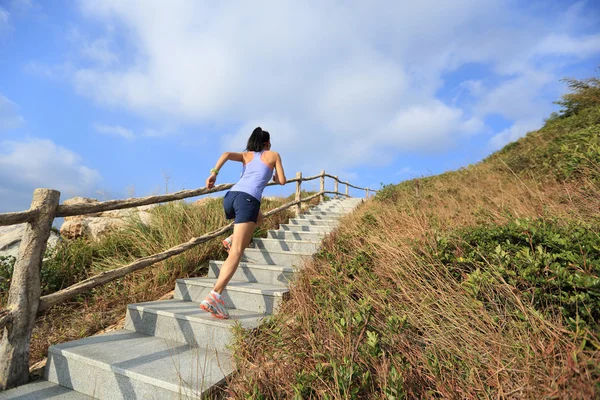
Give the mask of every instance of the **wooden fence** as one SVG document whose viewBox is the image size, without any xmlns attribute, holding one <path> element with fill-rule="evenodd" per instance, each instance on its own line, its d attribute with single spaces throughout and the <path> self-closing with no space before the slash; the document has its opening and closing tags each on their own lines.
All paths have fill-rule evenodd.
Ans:
<svg viewBox="0 0 600 400">
<path fill-rule="evenodd" d="M 36 189 L 33 194 L 33 198 L 30 209 L 26 211 L 0 214 L 0 226 L 27 223 L 14 267 L 6 309 L 0 309 L 0 327 L 2 334 L 0 341 L 0 391 L 26 383 L 29 379 L 29 354 L 30 340 L 37 315 L 53 306 L 80 294 L 184 252 L 200 244 L 215 238 L 233 229 L 233 223 L 156 254 L 141 258 L 127 265 L 95 275 L 69 287 L 41 297 L 40 269 L 54 218 L 96 213 L 173 201 L 229 190 L 234 184 L 220 184 L 211 189 L 205 188 L 190 190 L 184 190 L 170 194 L 101 202 L 92 204 L 59 205 L 60 192 L 50 189 Z M 372 189 L 362 188 L 340 180 L 336 177 L 322 171 L 319 175 L 305 177 L 299 172 L 294 179 L 289 179 L 287 183 L 296 183 L 296 193 L 295 200 L 265 213 L 266 217 L 295 206 L 296 215 L 300 214 L 301 204 L 317 197 L 323 202 L 325 194 L 341 195 L 349 197 L 349 188 L 364 190 L 367 199 Z M 320 190 L 317 194 L 301 199 L 301 182 L 320 179 Z M 334 179 L 334 191 L 325 191 L 325 177 Z M 345 193 L 341 194 L 338 190 L 338 183 L 346 185 Z M 269 182 L 269 186 L 277 184 Z"/>
</svg>

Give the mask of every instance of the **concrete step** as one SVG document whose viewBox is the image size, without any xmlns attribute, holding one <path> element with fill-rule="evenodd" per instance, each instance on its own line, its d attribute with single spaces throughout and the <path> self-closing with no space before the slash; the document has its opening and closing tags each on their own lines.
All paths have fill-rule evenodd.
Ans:
<svg viewBox="0 0 600 400">
<path fill-rule="evenodd" d="M 321 241 L 325 237 L 325 233 L 321 232 L 297 232 L 281 230 L 269 230 L 267 234 L 268 238 L 286 240 L 294 240 Z"/>
<path fill-rule="evenodd" d="M 236 281 L 231 280 L 222 294 L 227 309 L 238 309 L 252 311 L 260 313 L 269 314 L 274 313 L 286 294 L 289 292 L 288 288 L 280 286 Z M 216 278 L 189 278 L 176 280 L 175 299 L 196 302 L 201 302 L 210 293 L 216 282 Z"/>
<path fill-rule="evenodd" d="M 326 219 L 337 219 L 343 217 L 349 213 L 335 212 L 314 211 L 310 211 L 300 215 L 309 216 L 317 216 Z"/>
<path fill-rule="evenodd" d="M 319 208 L 317 209 L 311 210 L 311 212 L 323 212 L 329 214 L 334 215 L 338 214 L 345 215 L 352 213 L 354 210 L 354 208 L 339 208 L 325 209 Z"/>
<path fill-rule="evenodd" d="M 4 392 L 0 392 L 0 400 L 38 400 L 42 399 L 63 400 L 92 400 L 93 398 L 45 380 L 39 380 Z"/>
<path fill-rule="evenodd" d="M 302 214 L 301 214 L 294 219 L 298 220 L 302 220 L 321 221 L 333 221 L 338 222 L 339 216 L 330 214 L 326 215 Z"/>
<path fill-rule="evenodd" d="M 282 266 L 301 266 L 305 258 L 309 258 L 310 254 L 288 251 L 267 251 L 259 249 L 246 248 L 242 257 L 242 261 L 255 264 L 279 265 Z"/>
<path fill-rule="evenodd" d="M 279 266 L 275 265 L 255 264 L 245 262 L 241 262 L 238 267 L 232 278 L 233 280 L 237 281 L 253 283 L 259 283 L 276 286 L 286 286 L 293 275 L 294 269 L 290 267 Z M 225 261 L 214 261 L 210 260 L 209 265 L 208 278 L 217 278 L 224 262 Z"/>
<path fill-rule="evenodd" d="M 46 370 L 46 379 L 97 399 L 189 399 L 198 398 L 209 388 L 216 384 L 223 382 L 226 376 L 233 371 L 229 354 L 196 348 L 183 344 L 126 330 L 120 330 L 50 347 Z"/>
<path fill-rule="evenodd" d="M 288 223 L 288 224 L 299 225 L 320 225 L 331 226 L 336 227 L 339 223 L 339 221 L 332 219 L 320 219 L 320 220 L 301 218 L 291 218 Z"/>
<path fill-rule="evenodd" d="M 239 322 L 243 328 L 252 329 L 258 326 L 260 320 L 265 316 L 255 312 L 243 310 L 230 310 L 230 319 L 226 320 L 216 318 L 199 308 L 199 302 L 184 301 L 175 299 L 171 300 L 148 302 L 128 305 L 124 329 L 177 342 L 186 344 L 204 349 L 215 349 L 225 351 L 228 344 L 232 343 L 233 336 L 231 328 Z"/>
<path fill-rule="evenodd" d="M 348 204 L 334 204 L 330 205 L 321 205 L 311 208 L 311 210 L 333 211 L 339 210 L 337 211 L 351 210 L 355 209 L 358 205 Z"/>
<path fill-rule="evenodd" d="M 306 225 L 284 224 L 280 224 L 279 229 L 285 231 L 305 232 L 320 233 L 328 233 L 334 230 L 335 228 L 334 226 L 314 225 Z"/>
<path fill-rule="evenodd" d="M 330 199 L 325 201 L 323 204 L 327 204 L 344 203 L 360 203 L 364 201 L 364 199 L 362 198 L 353 198 L 343 197 L 345 198 Z"/>
<path fill-rule="evenodd" d="M 259 238 L 255 238 L 249 247 L 249 248 L 258 249 L 269 251 L 290 251 L 308 254 L 312 254 L 317 251 L 317 250 L 320 245 L 320 241 L 296 240 L 266 239 Z"/>
</svg>

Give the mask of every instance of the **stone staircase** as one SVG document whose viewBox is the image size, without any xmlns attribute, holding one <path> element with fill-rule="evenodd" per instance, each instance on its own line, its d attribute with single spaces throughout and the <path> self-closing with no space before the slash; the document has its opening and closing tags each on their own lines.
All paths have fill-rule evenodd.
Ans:
<svg viewBox="0 0 600 400">
<path fill-rule="evenodd" d="M 222 383 L 234 369 L 227 347 L 232 338 L 232 326 L 239 323 L 242 327 L 251 329 L 257 327 L 264 316 L 273 313 L 288 293 L 287 285 L 295 266 L 301 266 L 303 260 L 316 252 L 324 236 L 335 228 L 340 217 L 351 211 L 361 203 L 361 199 L 338 199 L 325 202 L 286 224 L 282 224 L 278 231 L 269 231 L 267 239 L 256 239 L 244 253 L 243 260 L 224 293 L 224 299 L 231 316 L 230 320 L 220 320 L 199 309 L 199 304 L 214 286 L 223 261 L 210 261 L 208 276 L 204 278 L 177 279 L 174 300 L 129 304 L 124 329 L 50 347 L 45 373 L 46 380 L 35 382 L 0 394 L 0 399 L 143 399 L 197 399 L 209 393 L 211 388 Z"/>
</svg>

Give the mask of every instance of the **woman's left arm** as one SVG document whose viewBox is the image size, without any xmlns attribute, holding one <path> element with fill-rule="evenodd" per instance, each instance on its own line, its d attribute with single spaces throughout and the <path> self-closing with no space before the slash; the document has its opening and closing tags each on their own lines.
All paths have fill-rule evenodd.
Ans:
<svg viewBox="0 0 600 400">
<path fill-rule="evenodd" d="M 218 173 L 224 164 L 229 160 L 234 161 L 243 162 L 243 153 L 229 152 L 224 152 L 218 160 L 215 166 L 211 171 L 210 175 L 206 181 L 206 187 L 210 189 L 214 187 Z"/>
</svg>

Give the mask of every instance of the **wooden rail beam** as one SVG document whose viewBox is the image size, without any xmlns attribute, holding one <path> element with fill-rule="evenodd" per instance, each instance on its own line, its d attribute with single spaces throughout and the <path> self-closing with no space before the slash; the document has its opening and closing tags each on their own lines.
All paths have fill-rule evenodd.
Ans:
<svg viewBox="0 0 600 400">
<path fill-rule="evenodd" d="M 113 200 L 89 204 L 59 205 L 56 215 L 56 217 L 63 217 L 88 214 L 130 208 L 172 201 L 214 193 L 230 189 L 234 184 L 220 184 L 211 189 L 203 188 L 181 191 L 170 194 L 127 199 L 123 200 Z M 0 214 L 0 226 L 5 226 L 34 221 L 37 216 L 37 210 L 27 210 L 19 212 L 3 213 Z M 302 181 L 308 181 L 321 178 L 321 174 L 302 178 Z M 286 183 L 294 183 L 297 179 L 290 179 Z M 270 183 L 266 186 L 272 186 L 278 183 Z"/>
<path fill-rule="evenodd" d="M 28 211 L 14 212 L 0 214 L 0 226 L 5 226 L 17 224 L 34 221 L 38 214 L 38 210 L 26 210 Z"/>
</svg>

